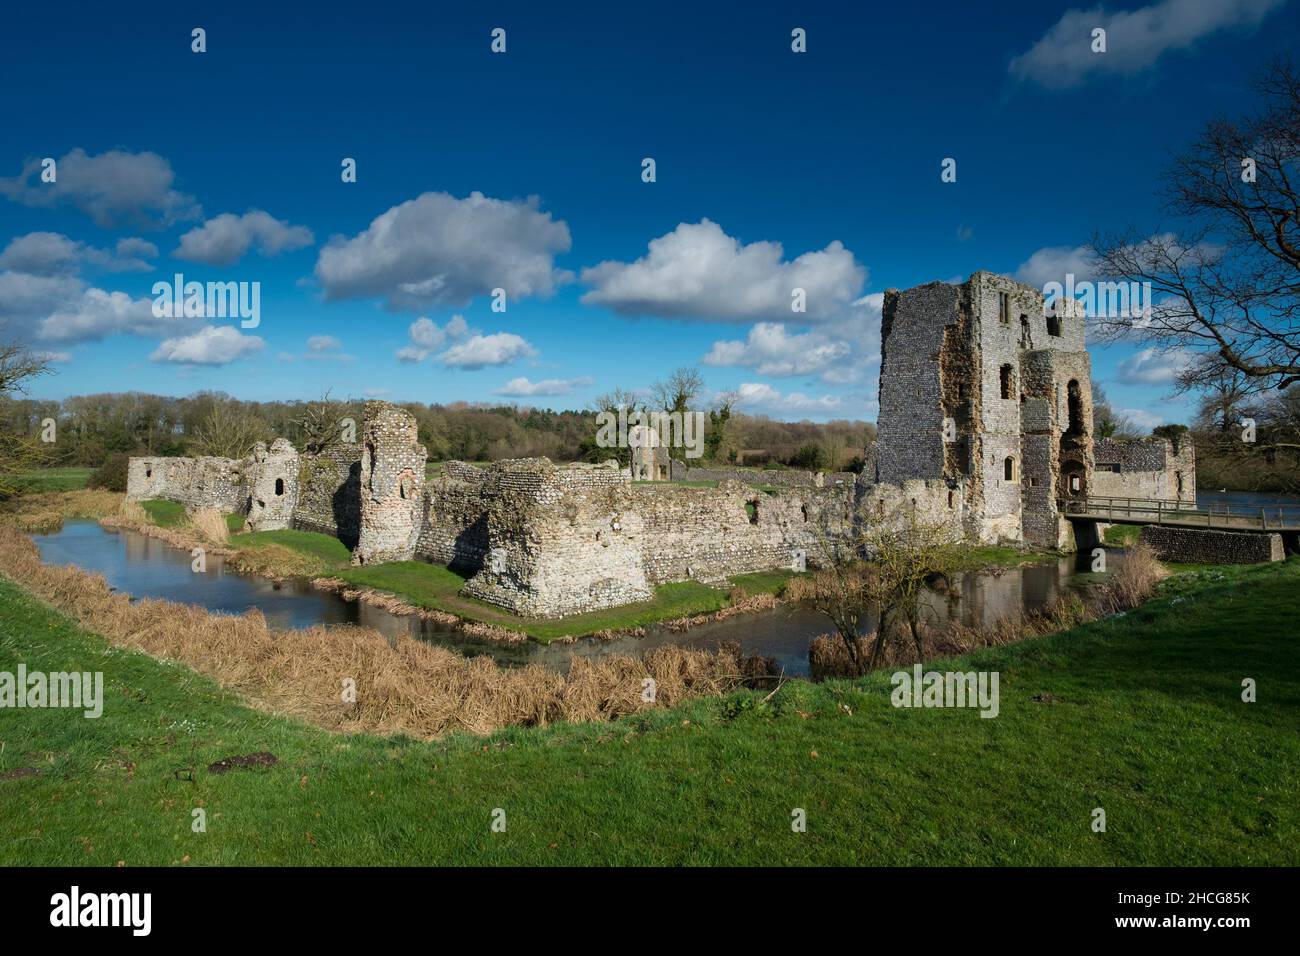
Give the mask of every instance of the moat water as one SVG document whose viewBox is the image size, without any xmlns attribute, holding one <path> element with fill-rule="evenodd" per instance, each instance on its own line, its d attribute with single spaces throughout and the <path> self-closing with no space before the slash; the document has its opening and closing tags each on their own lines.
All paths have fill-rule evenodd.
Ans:
<svg viewBox="0 0 1300 956">
<path fill-rule="evenodd" d="M 279 583 L 229 569 L 219 556 L 208 555 L 205 573 L 192 572 L 190 553 L 136 532 L 103 529 L 93 521 L 67 521 L 60 532 L 33 536 L 44 561 L 53 564 L 70 564 L 104 576 L 112 588 L 140 598 L 158 598 L 199 605 L 213 612 L 238 614 L 252 608 L 261 609 L 272 628 L 303 628 L 318 624 L 351 624 L 369 627 L 391 636 L 405 633 L 470 654 L 486 654 L 507 665 L 534 662 L 561 669 L 573 655 L 636 654 L 665 643 L 712 650 L 725 641 L 739 642 L 744 654 L 774 657 L 789 675 L 807 675 L 810 640 L 831 630 L 828 619 L 811 611 L 788 606 L 696 626 L 680 633 L 652 625 L 645 636 L 603 640 L 592 638 L 543 646 L 531 641 L 511 645 L 486 641 L 412 617 L 405 617 L 314 589 L 303 579 Z M 987 624 L 1016 610 L 1042 608 L 1067 589 L 1086 585 L 1093 576 L 1087 568 L 1080 570 L 1075 557 L 1067 556 L 1041 565 L 960 575 L 948 593 L 927 595 L 930 620 L 959 619 L 969 624 Z M 1110 549 L 1106 563 L 1112 571 L 1123 558 L 1122 550 Z M 869 615 L 863 627 L 874 628 L 875 618 Z"/>
</svg>

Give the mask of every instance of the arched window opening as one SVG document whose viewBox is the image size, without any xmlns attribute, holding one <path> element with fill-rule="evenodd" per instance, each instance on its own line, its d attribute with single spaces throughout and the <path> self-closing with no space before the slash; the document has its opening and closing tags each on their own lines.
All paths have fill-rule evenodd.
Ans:
<svg viewBox="0 0 1300 956">
<path fill-rule="evenodd" d="M 1074 435 L 1082 434 L 1084 430 L 1083 421 L 1081 389 L 1077 380 L 1072 380 L 1068 383 L 1067 390 L 1068 420 L 1068 433 Z"/>
<path fill-rule="evenodd" d="M 275 492 L 276 496 L 283 496 L 285 487 L 283 478 L 277 478 L 275 482 Z"/>
<path fill-rule="evenodd" d="M 1000 376 L 1001 398 L 1005 400 L 1011 400 L 1014 396 L 1014 375 L 1012 366 L 1008 363 L 1001 366 Z"/>
<path fill-rule="evenodd" d="M 1016 481 L 1016 462 L 1014 457 L 1009 456 L 1004 459 L 1004 480 L 1009 481 Z"/>
</svg>

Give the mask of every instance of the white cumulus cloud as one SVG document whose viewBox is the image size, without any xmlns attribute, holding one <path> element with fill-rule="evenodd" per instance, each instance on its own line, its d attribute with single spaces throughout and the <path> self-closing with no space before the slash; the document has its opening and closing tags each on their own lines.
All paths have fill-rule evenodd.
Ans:
<svg viewBox="0 0 1300 956">
<path fill-rule="evenodd" d="M 0 254 L 0 269 L 29 274 L 46 276 L 77 273 L 85 264 L 110 272 L 147 271 L 153 267 L 144 259 L 156 257 L 158 253 L 156 246 L 142 239 L 126 238 L 119 240 L 114 251 L 99 249 L 56 232 L 38 231 L 13 238 Z"/>
<path fill-rule="evenodd" d="M 506 365 L 521 358 L 531 357 L 537 354 L 535 349 L 523 338 L 512 333 L 495 333 L 488 335 L 476 334 L 441 353 L 438 358 L 445 366 L 470 370 Z"/>
<path fill-rule="evenodd" d="M 257 336 L 243 334 L 232 326 L 207 326 L 192 335 L 165 339 L 150 356 L 152 361 L 165 363 L 205 365 L 224 365 L 261 350 L 264 346 L 264 340 Z"/>
<path fill-rule="evenodd" d="M 252 210 L 240 216 L 224 212 L 180 236 L 180 244 L 173 254 L 176 258 L 217 266 L 231 265 L 238 261 L 253 247 L 262 256 L 269 257 L 306 247 L 314 241 L 313 233 L 304 226 L 296 226 L 280 220 L 261 210 Z"/>
<path fill-rule="evenodd" d="M 553 396 L 566 395 L 578 388 L 586 387 L 593 384 L 594 379 L 584 376 L 571 379 L 549 379 L 533 382 L 526 377 L 516 377 L 497 390 L 496 394 L 504 396 L 519 397 Z"/>
<path fill-rule="evenodd" d="M 580 299 L 586 304 L 604 306 L 624 315 L 735 322 L 768 321 L 817 322 L 836 318 L 858 296 L 866 281 L 868 272 L 837 239 L 824 248 L 786 261 L 781 243 L 761 241 L 745 244 L 726 234 L 718 224 L 704 218 L 698 223 L 681 223 L 671 232 L 650 241 L 647 254 L 632 262 L 607 261 L 582 271 L 582 281 L 591 288 Z M 804 289 L 806 313 L 792 311 L 794 289 Z"/>
<path fill-rule="evenodd" d="M 133 153 L 116 149 L 94 156 L 77 147 L 56 161 L 57 180 L 53 183 L 41 182 L 42 159 L 32 157 L 25 162 L 21 173 L 13 177 L 0 177 L 0 195 L 28 206 L 41 207 L 70 204 L 88 214 L 101 227 L 110 228 L 127 221 L 160 226 L 201 217 L 201 209 L 194 198 L 173 188 L 175 177 L 168 160 L 154 152 Z"/>
<path fill-rule="evenodd" d="M 410 325 L 408 330 L 410 344 L 399 349 L 396 354 L 398 360 L 404 363 L 417 363 L 422 361 L 448 341 L 461 339 L 468 335 L 470 330 L 462 315 L 455 315 L 443 326 L 439 326 L 429 318 L 421 316 Z"/>
<path fill-rule="evenodd" d="M 1172 384 L 1194 361 L 1194 356 L 1188 351 L 1179 349 L 1163 351 L 1153 348 L 1145 348 L 1121 361 L 1118 367 L 1118 377 L 1123 384 L 1140 385 Z"/>
<path fill-rule="evenodd" d="M 475 191 L 462 200 L 445 193 L 429 192 L 387 210 L 354 238 L 334 237 L 319 253 L 315 274 L 328 300 L 362 297 L 382 297 L 391 310 L 411 310 L 442 305 L 464 305 L 477 296 L 502 288 L 510 300 L 531 296 L 548 296 L 572 276 L 554 266 L 554 256 L 568 251 L 572 242 L 567 224 L 540 210 L 540 199 L 498 200 Z"/>
<path fill-rule="evenodd" d="M 735 390 L 737 407 L 753 410 L 773 411 L 784 413 L 830 412 L 840 407 L 842 400 L 839 396 L 827 395 L 812 397 L 800 392 L 783 393 L 767 383 L 752 383 L 743 383 Z"/>
</svg>

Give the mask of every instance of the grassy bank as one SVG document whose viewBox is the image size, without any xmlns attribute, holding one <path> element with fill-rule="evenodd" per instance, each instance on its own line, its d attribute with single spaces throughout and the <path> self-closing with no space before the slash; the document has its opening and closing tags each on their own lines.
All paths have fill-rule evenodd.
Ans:
<svg viewBox="0 0 1300 956">
<path fill-rule="evenodd" d="M 769 700 L 754 691 L 636 715 L 611 724 L 560 725 L 422 743 L 399 737 L 337 736 L 244 707 L 237 698 L 187 669 L 109 646 L 6 582 L 0 582 L 0 670 L 103 670 L 107 703 L 98 721 L 60 710 L 6 710 L 0 730 L 0 863 L 81 865 L 721 863 L 1294 865 L 1300 861 L 1300 667 L 1300 561 L 1280 565 L 1214 570 L 1171 578 L 1160 597 L 1135 612 L 1058 635 L 980 652 L 956 666 L 1000 671 L 1001 711 L 995 720 L 970 711 L 894 709 L 886 676 L 823 684 L 788 683 Z M 206 768 L 224 758 L 258 752 L 274 753 L 276 765 L 217 774 Z M 1240 701 L 1242 677 L 1259 680 L 1259 703 Z M 792 809 L 807 810 L 807 833 L 791 832 Z M 1089 828 L 1095 806 L 1107 810 L 1107 832 Z M 207 833 L 191 830 L 195 807 L 206 811 Z M 504 834 L 489 829 L 496 808 L 507 814 Z"/>
<path fill-rule="evenodd" d="M 732 593 L 694 581 L 674 582 L 656 586 L 652 600 L 556 619 L 521 617 L 501 608 L 458 593 L 469 578 L 446 567 L 417 561 L 405 561 L 344 569 L 330 575 L 351 585 L 387 592 L 416 607 L 450 613 L 467 620 L 480 622 L 524 634 L 543 643 L 565 638 L 615 630 L 629 630 L 656 623 L 721 611 L 733 604 Z M 779 593 L 790 572 L 769 572 L 734 576 L 731 581 L 747 596 Z"/>
</svg>

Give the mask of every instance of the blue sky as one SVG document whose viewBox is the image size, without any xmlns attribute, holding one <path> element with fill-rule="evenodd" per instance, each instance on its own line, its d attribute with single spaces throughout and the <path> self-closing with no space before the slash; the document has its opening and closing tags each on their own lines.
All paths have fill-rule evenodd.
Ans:
<svg viewBox="0 0 1300 956">
<path fill-rule="evenodd" d="M 176 395 L 217 388 L 246 399 L 373 396 L 430 402 L 505 400 L 561 408 L 581 407 L 616 386 L 640 390 L 678 365 L 700 364 L 710 390 L 739 392 L 744 410 L 788 419 L 875 418 L 880 292 L 986 268 L 1041 283 L 1086 268 L 1078 250 L 1097 229 L 1168 229 L 1155 188 L 1167 160 L 1213 116 L 1248 113 L 1252 71 L 1294 43 L 1300 16 L 1286 0 L 1164 0 L 1093 8 L 1041 3 L 915 4 L 578 5 L 484 4 L 467 13 L 426 5 L 314 3 L 308 16 L 244 3 L 133 5 L 130 16 L 101 4 L 13 7 L 0 38 L 0 336 L 24 338 L 58 359 L 32 394 L 44 397 L 133 389 Z M 1116 405 L 1146 424 L 1186 419 L 1186 403 L 1168 400 L 1171 361 L 1120 347 L 1094 350 L 1095 373 Z M 187 280 L 260 282 L 260 325 L 153 318 L 150 289 L 179 271 Z M 1106 54 L 1089 50 L 1092 25 L 1108 29 Z M 791 313 L 790 288 L 807 288 L 807 313 Z M 40 182 L 41 158 L 58 160 L 57 183 Z M 957 182 L 940 182 L 943 158 L 957 159 Z M 793 28 L 807 30 L 807 53 L 791 52 Z M 357 160 L 357 182 L 340 181 L 343 158 Z M 192 28 L 206 29 L 207 52 L 192 53 Z M 506 30 L 506 53 L 492 54 L 490 32 Z M 491 311 L 491 289 L 506 288 L 506 311 Z M 655 159 L 656 182 L 642 182 L 643 158 Z"/>
</svg>

